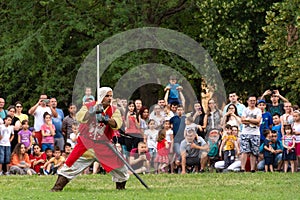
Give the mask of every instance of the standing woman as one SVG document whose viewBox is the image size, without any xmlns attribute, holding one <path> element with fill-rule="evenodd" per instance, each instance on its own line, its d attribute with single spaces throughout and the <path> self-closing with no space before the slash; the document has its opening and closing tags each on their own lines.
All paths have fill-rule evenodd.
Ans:
<svg viewBox="0 0 300 200">
<path fill-rule="evenodd" d="M 12 121 L 11 125 L 14 126 L 14 137 L 12 141 L 11 142 L 11 152 L 13 151 L 18 142 L 18 133 L 21 128 L 21 126 L 22 126 L 20 121 L 18 117 L 15 117 L 16 109 L 14 105 L 10 105 L 7 110 L 7 115 L 8 115 L 12 117 Z"/>
<path fill-rule="evenodd" d="M 226 110 L 226 112 L 222 120 L 222 126 L 224 130 L 226 125 L 226 124 L 230 124 L 232 126 L 236 126 L 240 127 L 241 123 L 241 117 L 238 115 L 237 108 L 234 104 L 229 104 Z"/>
<path fill-rule="evenodd" d="M 28 154 L 26 153 L 26 149 L 24 144 L 20 143 L 18 143 L 12 153 L 10 165 L 10 172 L 11 174 L 28 175 L 36 174 L 34 170 L 29 167 L 31 167 L 31 163 Z"/>
<path fill-rule="evenodd" d="M 196 124 L 201 126 L 202 130 L 201 131 L 198 127 L 197 132 L 198 136 L 200 136 L 204 139 L 206 134 L 205 133 L 204 121 L 205 115 L 204 110 L 200 102 L 198 101 L 197 100 L 194 104 L 194 113 L 193 111 L 191 115 L 193 118 L 193 122 Z"/>
<path fill-rule="evenodd" d="M 23 107 L 22 102 L 18 101 L 15 103 L 16 112 L 15 113 L 15 117 L 19 118 L 20 122 L 22 123 L 23 120 L 28 120 L 28 115 L 23 113 L 22 114 Z"/>
<path fill-rule="evenodd" d="M 137 148 L 139 142 L 142 141 L 143 141 L 143 137 L 141 133 L 139 117 L 138 116 L 134 102 L 135 101 L 129 101 L 128 104 L 127 110 L 125 114 L 125 132 L 124 141 L 126 148 L 126 154 L 128 157 L 130 152 L 133 148 Z"/>
<path fill-rule="evenodd" d="M 145 106 L 143 106 L 140 110 L 139 114 L 140 126 L 142 132 L 143 134 L 145 130 L 148 129 L 148 125 L 147 125 L 149 121 L 149 109 Z"/>
<path fill-rule="evenodd" d="M 217 129 L 217 130 L 221 130 L 221 124 L 222 114 L 221 110 L 218 109 L 214 100 L 215 99 L 210 99 L 208 102 L 208 111 L 205 115 L 204 120 L 204 127 L 206 128 L 207 134 L 212 130 Z"/>
</svg>

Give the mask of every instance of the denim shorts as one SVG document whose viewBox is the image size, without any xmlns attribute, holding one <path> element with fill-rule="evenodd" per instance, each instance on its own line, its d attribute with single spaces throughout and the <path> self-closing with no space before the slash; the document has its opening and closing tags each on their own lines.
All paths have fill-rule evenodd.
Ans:
<svg viewBox="0 0 300 200">
<path fill-rule="evenodd" d="M 9 146 L 0 146 L 0 164 L 6 164 L 10 163 L 11 149 L 11 147 Z"/>
</svg>

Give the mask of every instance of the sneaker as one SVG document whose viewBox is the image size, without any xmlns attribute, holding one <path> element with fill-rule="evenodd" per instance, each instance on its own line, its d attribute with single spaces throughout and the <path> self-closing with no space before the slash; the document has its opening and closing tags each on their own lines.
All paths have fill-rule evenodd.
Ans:
<svg viewBox="0 0 300 200">
<path fill-rule="evenodd" d="M 5 174 L 6 176 L 10 176 L 11 175 L 9 171 L 8 170 Z"/>
<path fill-rule="evenodd" d="M 44 171 L 43 169 L 44 175 L 49 175 L 49 172 L 48 171 L 44 169 Z"/>
<path fill-rule="evenodd" d="M 3 175 L 3 171 L 1 171 L 0 174 L 1 177 Z"/>
</svg>

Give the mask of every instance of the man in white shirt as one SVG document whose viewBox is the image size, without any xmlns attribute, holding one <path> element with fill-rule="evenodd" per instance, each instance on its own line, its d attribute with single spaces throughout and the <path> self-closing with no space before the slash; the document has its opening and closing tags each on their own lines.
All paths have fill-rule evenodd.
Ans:
<svg viewBox="0 0 300 200">
<path fill-rule="evenodd" d="M 241 120 L 243 124 L 243 129 L 240 138 L 241 166 L 241 172 L 245 171 L 245 167 L 248 155 L 250 154 L 250 158 L 251 172 L 255 172 L 256 164 L 256 159 L 259 153 L 260 139 L 260 125 L 262 117 L 262 113 L 260 109 L 256 107 L 256 96 L 252 95 L 248 97 L 247 104 L 248 102 L 248 107 L 244 109 L 242 115 Z"/>
<path fill-rule="evenodd" d="M 33 136 L 39 141 L 37 141 L 40 146 L 41 146 L 42 138 L 41 130 L 40 129 L 44 122 L 43 116 L 45 112 L 47 112 L 53 117 L 57 117 L 58 115 L 55 109 L 50 104 L 50 102 L 47 96 L 48 95 L 42 94 L 39 99 L 37 103 L 32 107 L 30 108 L 28 112 L 29 114 L 34 116 L 34 129 Z"/>
</svg>

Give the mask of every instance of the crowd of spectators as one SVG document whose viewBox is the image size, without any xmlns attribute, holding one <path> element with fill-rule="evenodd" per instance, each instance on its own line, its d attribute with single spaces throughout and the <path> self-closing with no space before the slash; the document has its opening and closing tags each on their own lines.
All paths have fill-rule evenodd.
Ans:
<svg viewBox="0 0 300 200">
<path fill-rule="evenodd" d="M 118 149 L 137 173 L 200 173 L 212 171 L 221 172 L 237 171 L 242 172 L 270 171 L 297 172 L 299 167 L 300 149 L 300 114 L 299 107 L 290 103 L 285 97 L 281 96 L 278 90 L 267 90 L 259 98 L 251 94 L 247 99 L 247 107 L 240 101 L 237 92 L 230 92 L 228 98 L 229 102 L 223 109 L 219 108 L 214 99 L 209 99 L 206 106 L 200 101 L 196 101 L 190 106 L 185 105 L 185 100 L 182 92 L 183 88 L 176 82 L 176 77 L 170 76 L 170 82 L 165 89 L 165 97 L 157 100 L 157 104 L 148 107 L 143 104 L 143 99 L 129 100 L 116 98 L 113 103 L 121 112 L 123 120 L 123 127 L 116 132 L 113 141 Z M 44 175 L 56 174 L 76 144 L 77 137 L 81 134 L 78 130 L 79 124 L 76 120 L 77 105 L 69 104 L 67 117 L 57 106 L 56 98 L 48 98 L 46 94 L 42 94 L 36 104 L 28 109 L 28 114 L 33 116 L 33 127 L 29 126 L 29 116 L 23 112 L 23 104 L 19 100 L 13 105 L 5 106 L 5 99 L 0 97 L 0 175 L 8 175 L 12 174 L 31 175 L 35 174 Z M 86 93 L 82 100 L 82 107 L 86 103 L 95 100 L 90 88 L 86 88 Z M 101 167 L 98 163 L 94 163 L 84 173 L 97 173 Z M 193 111 L 186 111 L 186 107 L 193 107 Z"/>
</svg>

